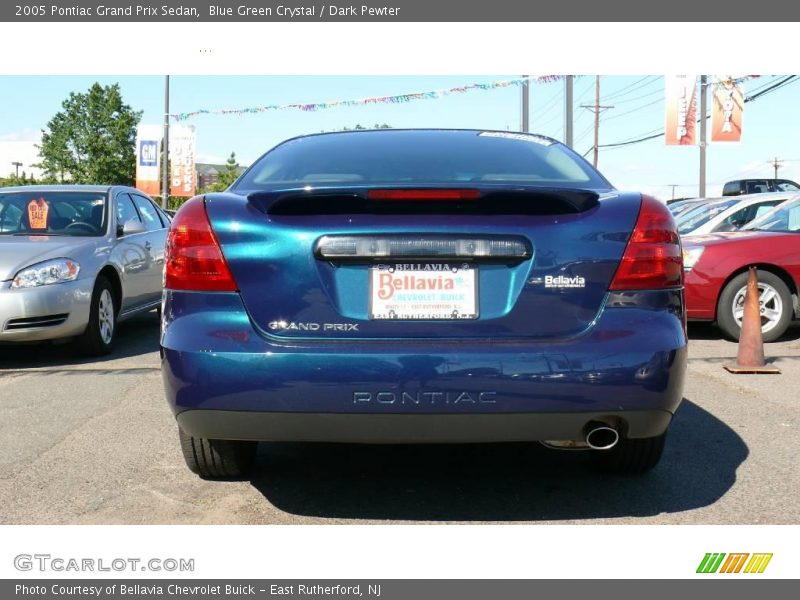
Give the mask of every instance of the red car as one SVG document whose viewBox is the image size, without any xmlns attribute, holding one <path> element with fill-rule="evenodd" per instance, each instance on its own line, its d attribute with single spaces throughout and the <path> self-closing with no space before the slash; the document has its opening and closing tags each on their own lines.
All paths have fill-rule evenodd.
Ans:
<svg viewBox="0 0 800 600">
<path fill-rule="evenodd" d="M 800 198 L 784 204 L 754 221 L 742 231 L 685 237 L 683 243 L 685 278 L 685 298 L 689 320 L 715 321 L 728 338 L 737 340 L 740 331 L 748 266 L 757 265 L 758 272 L 763 337 L 765 341 L 774 341 L 784 333 L 793 319 L 800 317 L 798 302 L 798 289 L 800 285 Z"/>
</svg>

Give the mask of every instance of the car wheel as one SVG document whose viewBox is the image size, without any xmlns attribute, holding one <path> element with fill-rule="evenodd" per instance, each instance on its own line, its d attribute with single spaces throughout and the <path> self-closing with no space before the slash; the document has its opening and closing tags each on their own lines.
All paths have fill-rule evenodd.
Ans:
<svg viewBox="0 0 800 600">
<path fill-rule="evenodd" d="M 192 472 L 203 478 L 215 479 L 226 478 L 234 478 L 246 476 L 250 471 L 254 462 L 258 442 L 246 441 L 221 440 L 192 437 L 179 428 L 179 437 L 182 451 L 186 464 Z"/>
<path fill-rule="evenodd" d="M 116 331 L 116 323 L 117 309 L 115 305 L 113 289 L 109 280 L 100 275 L 95 284 L 91 299 L 89 320 L 86 330 L 79 339 L 78 343 L 83 353 L 92 356 L 108 355 L 112 350 Z"/>
<path fill-rule="evenodd" d="M 647 438 L 627 439 L 621 439 L 611 450 L 601 450 L 594 453 L 602 469 L 611 472 L 622 474 L 641 474 L 655 467 L 660 461 L 665 444 L 666 432 L 659 436 Z"/>
<path fill-rule="evenodd" d="M 776 275 L 770 272 L 760 270 L 757 272 L 762 326 L 762 335 L 765 342 L 774 341 L 781 337 L 788 327 L 792 318 L 793 307 L 791 294 L 786 284 Z M 744 310 L 744 298 L 747 286 L 748 273 L 744 272 L 732 279 L 726 286 L 720 296 L 717 309 L 717 324 L 726 336 L 733 341 L 738 341 L 741 328 L 741 322 Z"/>
</svg>

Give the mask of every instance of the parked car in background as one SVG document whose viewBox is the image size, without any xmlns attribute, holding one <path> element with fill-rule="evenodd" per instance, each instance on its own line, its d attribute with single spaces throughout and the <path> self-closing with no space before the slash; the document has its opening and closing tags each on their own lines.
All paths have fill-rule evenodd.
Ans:
<svg viewBox="0 0 800 600">
<path fill-rule="evenodd" d="M 798 285 L 800 281 L 800 198 L 796 194 L 794 199 L 779 206 L 738 232 L 683 237 L 683 246 L 686 281 L 685 286 L 688 317 L 694 320 L 715 321 L 728 338 L 735 340 L 739 338 L 747 279 L 747 270 L 750 265 L 758 265 L 758 274 L 763 337 L 765 341 L 773 341 L 783 335 L 793 318 L 798 318 Z"/>
<path fill-rule="evenodd" d="M 671 418 L 681 400 L 686 358 L 680 241 L 672 217 L 662 202 L 636 193 L 619 193 L 579 155 L 550 137 L 504 131 L 384 129 L 311 135 L 285 141 L 261 157 L 227 192 L 195 197 L 179 208 L 168 236 L 162 326 L 162 370 L 167 400 L 176 417 L 183 454 L 190 469 L 203 477 L 243 476 L 251 468 L 257 441 L 396 443 L 450 443 L 540 441 L 551 447 L 590 450 L 604 468 L 635 474 L 658 464 Z"/>
<path fill-rule="evenodd" d="M 682 214 L 690 210 L 710 201 L 712 199 L 702 198 L 694 198 L 679 201 L 672 203 L 668 203 L 667 206 L 673 217 L 677 219 Z"/>
<path fill-rule="evenodd" d="M 724 184 L 722 194 L 724 196 L 732 196 L 761 193 L 774 192 L 800 192 L 800 184 L 790 180 L 784 179 L 744 179 L 731 181 Z"/>
<path fill-rule="evenodd" d="M 683 236 L 729 231 L 737 231 L 753 220 L 796 194 L 773 193 L 771 194 L 758 194 L 729 198 L 711 199 L 678 215 L 676 219 L 679 233 Z"/>
<path fill-rule="evenodd" d="M 118 321 L 158 307 L 161 299 L 163 258 L 168 219 L 150 198 L 133 188 L 118 186 L 59 185 L 0 188 L 0 342 L 23 342 L 75 338 L 87 354 L 100 355 L 111 351 Z"/>
</svg>

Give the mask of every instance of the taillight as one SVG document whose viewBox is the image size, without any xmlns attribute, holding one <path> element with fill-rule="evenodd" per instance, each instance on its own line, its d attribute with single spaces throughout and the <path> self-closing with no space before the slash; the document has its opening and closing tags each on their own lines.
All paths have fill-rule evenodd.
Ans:
<svg viewBox="0 0 800 600">
<path fill-rule="evenodd" d="M 623 256 L 609 289 L 613 291 L 656 289 L 679 287 L 683 284 L 683 266 L 680 240 L 673 217 L 665 205 L 652 197 L 643 196 L 639 215 Z"/>
<path fill-rule="evenodd" d="M 480 194 L 479 190 L 475 189 L 376 189 L 369 190 L 367 196 L 369 200 L 386 201 L 386 200 L 405 201 L 443 201 L 476 200 Z"/>
<path fill-rule="evenodd" d="M 236 291 L 237 287 L 209 221 L 206 211 L 204 199 L 200 197 L 194 197 L 184 204 L 177 213 L 171 224 L 167 239 L 165 258 L 165 288 L 176 290 L 207 291 Z"/>
</svg>

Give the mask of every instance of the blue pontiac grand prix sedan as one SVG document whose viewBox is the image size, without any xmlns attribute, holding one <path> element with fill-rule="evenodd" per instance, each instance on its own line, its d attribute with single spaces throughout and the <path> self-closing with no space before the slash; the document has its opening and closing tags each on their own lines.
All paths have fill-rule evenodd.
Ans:
<svg viewBox="0 0 800 600">
<path fill-rule="evenodd" d="M 551 447 L 590 450 L 603 468 L 626 473 L 645 472 L 659 462 L 669 424 L 681 400 L 686 363 L 686 339 L 681 246 L 673 219 L 663 203 L 637 193 L 621 193 L 572 150 L 547 137 L 507 132 L 466 130 L 378 130 L 313 135 L 286 140 L 261 157 L 225 192 L 192 198 L 177 212 L 167 239 L 161 342 L 166 395 L 177 420 L 182 451 L 190 469 L 204 478 L 244 477 L 253 464 L 257 441 L 389 443 L 459 443 L 539 441 Z"/>
</svg>

